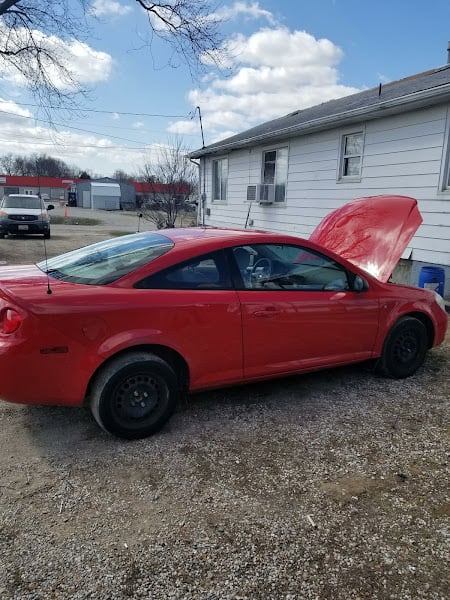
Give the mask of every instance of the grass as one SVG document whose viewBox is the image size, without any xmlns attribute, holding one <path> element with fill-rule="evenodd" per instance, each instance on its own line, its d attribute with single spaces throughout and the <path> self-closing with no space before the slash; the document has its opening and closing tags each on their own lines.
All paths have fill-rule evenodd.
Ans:
<svg viewBox="0 0 450 600">
<path fill-rule="evenodd" d="M 124 236 L 132 233 L 134 232 L 128 231 L 116 230 L 112 230 L 108 232 L 111 236 L 112 237 Z"/>
<path fill-rule="evenodd" d="M 81 217 L 75 217 L 53 216 L 52 214 L 51 221 L 52 224 L 63 225 L 77 225 L 94 226 L 98 225 L 102 223 L 100 220 L 96 219 Z"/>
</svg>

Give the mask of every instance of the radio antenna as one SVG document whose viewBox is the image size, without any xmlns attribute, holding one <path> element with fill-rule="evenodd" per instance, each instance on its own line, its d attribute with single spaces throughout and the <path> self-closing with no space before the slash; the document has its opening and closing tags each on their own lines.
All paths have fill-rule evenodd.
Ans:
<svg viewBox="0 0 450 600">
<path fill-rule="evenodd" d="M 50 280 L 48 272 L 48 257 L 46 245 L 46 239 L 44 236 L 44 249 L 45 265 L 45 269 L 47 281 L 47 292 L 45 292 L 49 295 L 52 294 L 52 290 L 50 284 Z"/>
<path fill-rule="evenodd" d="M 43 238 L 44 246 L 45 271 L 47 280 L 47 290 L 46 292 L 48 295 L 52 294 L 52 288 L 51 290 L 50 280 L 48 272 L 48 256 L 46 244 L 46 237 L 44 233 L 44 240 Z M 39 198 L 41 203 L 44 204 L 44 202 L 41 197 L 40 190 L 39 188 Z M 43 214 L 41 211 L 41 219 L 43 223 Z"/>
</svg>

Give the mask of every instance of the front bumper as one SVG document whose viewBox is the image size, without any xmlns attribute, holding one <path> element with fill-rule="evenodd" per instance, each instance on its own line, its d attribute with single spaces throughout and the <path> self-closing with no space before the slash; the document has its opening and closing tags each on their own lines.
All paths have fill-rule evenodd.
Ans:
<svg viewBox="0 0 450 600">
<path fill-rule="evenodd" d="M 8 234 L 8 233 L 21 235 L 26 234 L 43 234 L 50 231 L 50 222 L 41 220 L 31 221 L 18 221 L 9 219 L 0 220 L 0 233 L 4 234 Z"/>
</svg>

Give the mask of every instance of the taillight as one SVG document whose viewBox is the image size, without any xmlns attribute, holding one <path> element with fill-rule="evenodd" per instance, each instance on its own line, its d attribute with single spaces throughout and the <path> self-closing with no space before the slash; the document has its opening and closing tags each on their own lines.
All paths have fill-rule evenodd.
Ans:
<svg viewBox="0 0 450 600">
<path fill-rule="evenodd" d="M 6 334 L 10 334 L 16 331 L 20 326 L 23 320 L 22 314 L 13 309 L 9 308 L 2 311 L 0 315 L 0 333 Z"/>
</svg>

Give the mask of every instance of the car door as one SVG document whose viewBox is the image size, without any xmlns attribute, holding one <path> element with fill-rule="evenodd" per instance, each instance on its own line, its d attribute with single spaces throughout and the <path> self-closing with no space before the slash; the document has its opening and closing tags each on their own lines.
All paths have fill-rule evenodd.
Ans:
<svg viewBox="0 0 450 600">
<path fill-rule="evenodd" d="M 371 357 L 378 329 L 379 313 L 379 302 L 376 294 L 369 289 L 361 292 L 352 291 L 352 275 L 341 265 L 327 256 L 303 247 L 285 244 L 255 244 L 234 248 L 231 254 L 239 273 L 239 297 L 242 312 L 244 373 L 248 379 L 342 364 L 366 359 Z"/>
<path fill-rule="evenodd" d="M 243 382 L 242 326 L 239 300 L 231 282 L 228 266 L 223 250 L 202 255 L 158 272 L 138 282 L 134 287 L 140 291 L 139 296 L 140 305 L 144 307 L 148 294 L 148 305 L 152 308 L 146 311 L 147 325 L 152 328 L 152 342 L 173 348 L 186 360 L 189 370 L 191 390 Z"/>
</svg>

